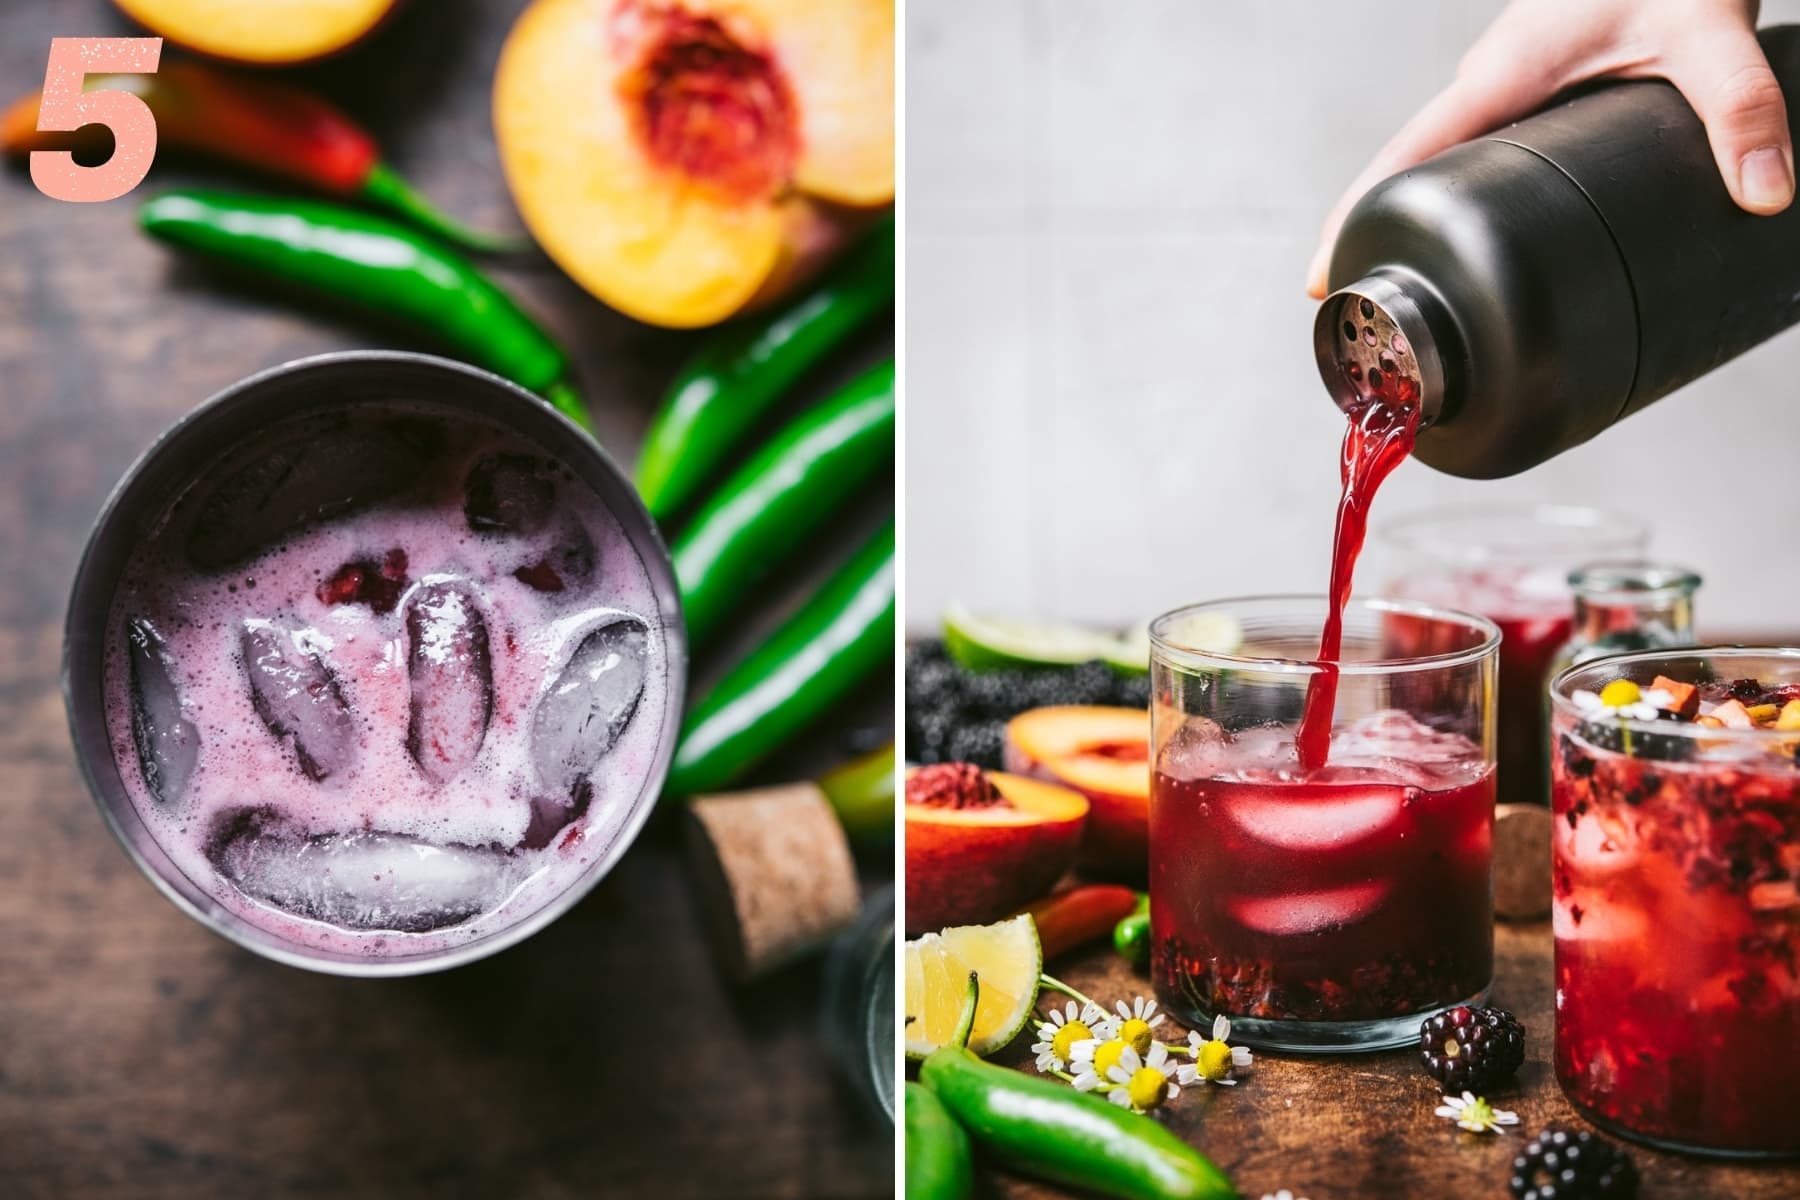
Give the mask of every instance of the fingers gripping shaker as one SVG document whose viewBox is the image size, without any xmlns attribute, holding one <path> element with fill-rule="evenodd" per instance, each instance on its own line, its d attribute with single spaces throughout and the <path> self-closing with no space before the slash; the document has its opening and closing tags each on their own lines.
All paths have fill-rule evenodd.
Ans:
<svg viewBox="0 0 1800 1200">
<path fill-rule="evenodd" d="M 1352 209 L 1334 247 L 1328 279 L 1333 289 L 1318 313 L 1313 338 L 1320 372 L 1340 408 L 1371 395 L 1419 401 L 1422 409 L 1416 457 L 1447 473 L 1483 479 L 1512 475 L 1592 438 L 1616 422 L 1800 321 L 1800 201 L 1776 216 L 1755 216 L 1737 209 L 1719 176 L 1702 123 L 1673 86 L 1662 82 L 1628 82 L 1592 89 L 1487 137 L 1457 146 L 1376 186 Z M 1800 126 L 1800 25 L 1763 30 L 1760 39 L 1788 100 L 1791 129 Z"/>
</svg>

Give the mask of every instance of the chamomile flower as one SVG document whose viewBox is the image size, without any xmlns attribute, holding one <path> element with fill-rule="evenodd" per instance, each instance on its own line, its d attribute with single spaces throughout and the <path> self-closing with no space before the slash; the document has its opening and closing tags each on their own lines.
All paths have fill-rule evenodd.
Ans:
<svg viewBox="0 0 1800 1200">
<path fill-rule="evenodd" d="M 1106 1078 L 1112 1085 L 1107 1096 L 1113 1103 L 1140 1113 L 1148 1112 L 1179 1095 L 1180 1089 L 1172 1077 L 1177 1069 L 1162 1043 L 1154 1043 L 1146 1056 L 1141 1056 L 1127 1044 L 1122 1051 L 1118 1062 L 1106 1072 Z"/>
<path fill-rule="evenodd" d="M 1130 1049 L 1120 1038 L 1110 1036 L 1105 1039 L 1097 1039 L 1076 1043 L 1073 1048 L 1073 1056 L 1070 1070 L 1074 1075 L 1073 1086 L 1082 1091 L 1091 1091 L 1104 1087 L 1110 1070 L 1120 1063 L 1125 1052 Z"/>
<path fill-rule="evenodd" d="M 1069 1000 L 1062 1010 L 1052 1009 L 1046 1018 L 1039 1021 L 1037 1027 L 1038 1040 L 1030 1047 L 1036 1056 L 1036 1064 L 1039 1071 L 1064 1070 L 1073 1060 L 1073 1048 L 1077 1043 L 1110 1036 L 1113 1022 L 1106 1012 L 1091 1002 L 1079 1006 L 1075 1000 Z"/>
<path fill-rule="evenodd" d="M 1138 996 L 1130 1004 L 1122 1000 L 1117 1002 L 1116 1008 L 1119 1015 L 1116 1035 L 1141 1056 L 1149 1053 L 1155 1041 L 1154 1028 L 1165 1020 L 1165 1014 L 1157 1012 L 1157 1001 Z"/>
<path fill-rule="evenodd" d="M 1570 696 L 1571 702 L 1587 717 L 1615 716 L 1625 719 L 1649 721 L 1657 719 L 1661 711 L 1672 702 L 1672 694 L 1666 690 L 1656 689 L 1643 690 L 1630 680 L 1614 680 L 1598 693 L 1584 689 L 1575 690 Z"/>
<path fill-rule="evenodd" d="M 1476 1096 L 1465 1090 L 1460 1097 L 1444 1096 L 1442 1104 L 1435 1109 L 1435 1115 L 1453 1120 L 1461 1128 L 1474 1132 L 1498 1132 L 1501 1126 L 1517 1125 L 1520 1119 L 1515 1112 L 1493 1109 L 1485 1099 Z"/>
<path fill-rule="evenodd" d="M 1265 1193 L 1261 1200 L 1304 1200 L 1304 1198 L 1296 1197 L 1294 1193 L 1288 1189 L 1284 1188 L 1274 1193 Z"/>
<path fill-rule="evenodd" d="M 1253 1061 L 1252 1052 L 1247 1047 L 1226 1045 L 1231 1033 L 1230 1021 L 1222 1014 L 1215 1017 L 1211 1039 L 1206 1039 L 1197 1031 L 1190 1032 L 1188 1039 L 1188 1052 L 1194 1059 L 1194 1064 L 1181 1066 L 1178 1074 L 1181 1084 L 1192 1085 L 1202 1080 L 1226 1086 L 1236 1085 L 1235 1073 L 1249 1068 Z"/>
</svg>

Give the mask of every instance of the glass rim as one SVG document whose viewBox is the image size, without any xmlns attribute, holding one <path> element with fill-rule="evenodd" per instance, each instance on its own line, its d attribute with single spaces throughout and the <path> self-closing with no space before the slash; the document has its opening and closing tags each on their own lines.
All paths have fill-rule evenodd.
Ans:
<svg viewBox="0 0 1800 1200">
<path fill-rule="evenodd" d="M 1611 655 L 1565 668 L 1549 682 L 1549 696 L 1553 710 L 1584 724 L 1595 719 L 1576 706 L 1570 697 L 1576 677 L 1610 668 L 1620 673 L 1627 665 L 1688 658 L 1723 659 L 1773 658 L 1790 660 L 1800 667 L 1800 647 L 1719 645 L 1711 646 L 1669 647 Z M 1633 732 L 1757 745 L 1772 741 L 1793 742 L 1797 736 L 1794 730 L 1702 726 L 1689 722 L 1614 717 L 1607 718 L 1609 727 L 1625 729 Z"/>
<path fill-rule="evenodd" d="M 1378 542 L 1403 551 L 1428 554 L 1462 564 L 1514 560 L 1559 553 L 1588 553 L 1597 559 L 1615 552 L 1624 557 L 1647 544 L 1650 533 L 1648 523 L 1616 510 L 1586 505 L 1524 501 L 1514 502 L 1494 501 L 1413 509 L 1375 527 Z M 1547 530 L 1567 530 L 1565 538 L 1546 538 L 1526 545 L 1496 549 L 1464 536 L 1429 536 L 1430 530 L 1459 523 L 1507 518 L 1521 519 Z"/>
<path fill-rule="evenodd" d="M 1352 597 L 1345 605 L 1346 614 L 1356 610 L 1403 615 L 1466 628 L 1482 636 L 1474 647 L 1407 658 L 1353 660 L 1355 661 L 1259 657 L 1186 646 L 1168 636 L 1168 623 L 1207 612 L 1236 616 L 1232 611 L 1279 603 L 1317 605 L 1321 622 L 1330 599 L 1325 593 L 1270 593 L 1224 598 L 1185 605 L 1162 613 L 1148 624 L 1153 661 L 1159 657 L 1173 665 L 1199 669 L 1214 667 L 1309 676 L 1317 674 L 1329 662 L 1336 666 L 1339 676 L 1372 677 L 1452 668 L 1472 664 L 1496 654 L 1502 635 L 1496 623 L 1476 613 L 1407 601 L 1372 597 Z"/>
<path fill-rule="evenodd" d="M 1566 581 L 1579 598 L 1604 604 L 1651 601 L 1691 594 L 1704 584 L 1699 573 L 1683 566 L 1652 560 L 1600 560 L 1579 566 L 1569 572 Z"/>
</svg>

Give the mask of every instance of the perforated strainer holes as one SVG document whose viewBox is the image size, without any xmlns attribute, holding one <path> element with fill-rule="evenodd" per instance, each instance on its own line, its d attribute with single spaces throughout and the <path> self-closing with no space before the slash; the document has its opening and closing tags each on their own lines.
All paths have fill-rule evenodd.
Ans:
<svg viewBox="0 0 1800 1200">
<path fill-rule="evenodd" d="M 1336 318 L 1344 340 L 1338 344 L 1338 362 L 1355 395 L 1398 403 L 1416 403 L 1421 393 L 1419 369 L 1407 338 L 1400 333 L 1391 316 L 1368 297 L 1345 296 Z"/>
</svg>

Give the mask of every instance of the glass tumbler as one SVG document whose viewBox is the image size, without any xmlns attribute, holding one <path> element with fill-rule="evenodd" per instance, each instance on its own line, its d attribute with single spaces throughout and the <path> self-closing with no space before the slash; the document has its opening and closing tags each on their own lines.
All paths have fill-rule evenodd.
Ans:
<svg viewBox="0 0 1800 1200">
<path fill-rule="evenodd" d="M 1378 543 L 1386 560 L 1384 593 L 1389 597 L 1479 613 L 1493 620 L 1504 634 L 1499 653 L 1497 715 L 1500 798 L 1508 802 L 1548 803 L 1548 763 L 1543 698 L 1553 663 L 1573 632 L 1574 602 L 1567 580 L 1571 570 L 1594 561 L 1641 558 L 1650 537 L 1646 524 L 1632 518 L 1587 507 L 1522 503 L 1437 508 L 1403 516 L 1378 530 Z"/>
<path fill-rule="evenodd" d="M 1492 976 L 1493 695 L 1499 632 L 1486 618 L 1394 601 L 1352 601 L 1345 610 L 1343 653 L 1336 663 L 1313 662 L 1327 605 L 1325 596 L 1270 596 L 1212 602 L 1167 613 L 1151 625 L 1153 765 L 1149 825 L 1153 976 L 1160 1000 L 1187 1022 L 1203 1029 L 1220 1013 L 1230 1017 L 1237 1035 L 1254 1046 L 1295 1051 L 1373 1051 L 1413 1043 L 1424 1015 L 1485 998 Z M 1294 745 L 1309 689 L 1329 677 L 1337 689 L 1326 762 L 1302 769 Z M 1222 624 L 1242 631 L 1232 653 L 1212 651 Z"/>
<path fill-rule="evenodd" d="M 1800 700 L 1800 649 L 1709 648 L 1647 651 L 1602 659 L 1561 672 L 1552 685 L 1554 835 L 1555 1071 L 1568 1100 L 1595 1124 L 1627 1137 L 1682 1151 L 1733 1156 L 1800 1155 L 1800 1125 L 1790 1100 L 1800 1052 L 1800 728 L 1708 727 L 1683 721 L 1626 719 L 1576 699 L 1625 678 L 1648 690 L 1658 677 L 1700 685 L 1701 711 L 1726 694 L 1747 707 Z"/>
</svg>

